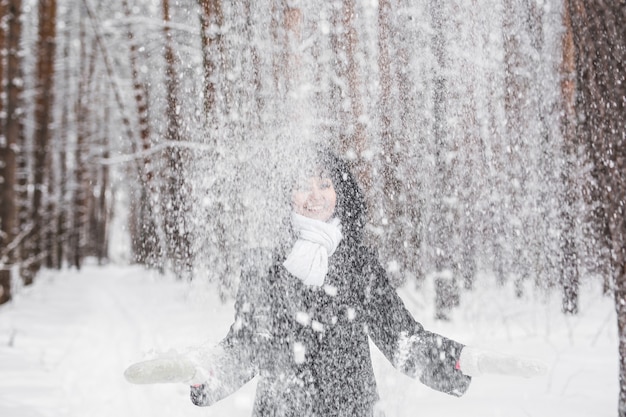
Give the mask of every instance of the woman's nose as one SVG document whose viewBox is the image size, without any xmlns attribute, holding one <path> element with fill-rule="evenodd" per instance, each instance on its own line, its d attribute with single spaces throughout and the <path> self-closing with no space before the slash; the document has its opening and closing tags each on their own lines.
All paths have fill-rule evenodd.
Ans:
<svg viewBox="0 0 626 417">
<path fill-rule="evenodd" d="M 310 194 L 310 198 L 315 199 L 317 199 L 321 197 L 322 195 L 320 188 L 316 186 L 313 186 L 311 189 Z"/>
</svg>

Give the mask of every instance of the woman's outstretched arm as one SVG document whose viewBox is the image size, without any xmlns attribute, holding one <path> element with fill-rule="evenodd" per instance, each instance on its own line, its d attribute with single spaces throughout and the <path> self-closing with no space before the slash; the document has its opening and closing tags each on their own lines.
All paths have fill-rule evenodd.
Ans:
<svg viewBox="0 0 626 417">
<path fill-rule="evenodd" d="M 368 263 L 364 271 L 364 276 L 369 284 L 366 290 L 366 310 L 369 335 L 375 344 L 398 370 L 412 377 L 418 378 L 424 384 L 436 390 L 457 396 L 464 395 L 472 379 L 460 370 L 459 361 L 464 345 L 440 335 L 427 331 L 413 318 L 396 292 L 389 282 L 386 273 L 373 254 L 368 256 L 372 261 Z"/>
<path fill-rule="evenodd" d="M 263 257 L 268 257 L 266 253 L 260 251 L 251 253 L 245 260 L 235 304 L 235 319 L 227 336 L 215 347 L 197 351 L 196 360 L 200 365 L 207 377 L 202 383 L 191 386 L 191 398 L 193 403 L 199 406 L 208 406 L 226 397 L 240 388 L 257 374 L 259 365 L 257 359 L 270 337 L 271 315 L 269 308 L 268 294 L 270 290 Z"/>
</svg>

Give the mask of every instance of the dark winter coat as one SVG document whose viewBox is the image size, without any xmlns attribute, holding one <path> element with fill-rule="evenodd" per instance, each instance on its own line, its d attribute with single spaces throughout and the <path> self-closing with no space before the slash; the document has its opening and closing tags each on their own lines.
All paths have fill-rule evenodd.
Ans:
<svg viewBox="0 0 626 417">
<path fill-rule="evenodd" d="M 351 249 L 343 241 L 329 260 L 329 272 L 323 287 L 305 286 L 283 268 L 281 259 L 276 257 L 268 271 L 255 270 L 260 254 L 250 257 L 248 271 L 243 275 L 236 303 L 236 317 L 229 333 L 222 343 L 223 353 L 216 376 L 220 382 L 192 388 L 192 401 L 197 405 L 209 405 L 228 395 L 257 374 L 259 378 L 253 416 L 374 416 L 374 406 L 378 399 L 368 342 L 368 336 L 398 370 L 439 391 L 458 396 L 467 390 L 471 379 L 456 368 L 462 346 L 457 342 L 427 331 L 412 317 L 388 280 L 375 255 L 361 245 Z"/>
</svg>

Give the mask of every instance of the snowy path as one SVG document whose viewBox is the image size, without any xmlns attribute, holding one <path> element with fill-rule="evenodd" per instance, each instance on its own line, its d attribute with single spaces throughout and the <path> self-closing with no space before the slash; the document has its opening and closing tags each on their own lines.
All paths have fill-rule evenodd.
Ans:
<svg viewBox="0 0 626 417">
<path fill-rule="evenodd" d="M 210 408 L 197 408 L 189 402 L 185 385 L 133 386 L 124 381 L 122 373 L 126 365 L 156 352 L 218 341 L 227 331 L 232 315 L 232 306 L 220 304 L 207 288 L 191 288 L 187 284 L 151 274 L 139 268 L 110 266 L 103 268 L 88 266 L 82 271 L 45 272 L 33 287 L 21 291 L 12 304 L 0 306 L 0 417 L 14 417 L 237 416 L 249 416 L 254 393 L 254 383 L 249 384 L 233 396 Z M 566 318 L 559 314 L 557 301 L 520 301 L 489 288 L 482 288 L 464 296 L 464 304 L 450 324 L 432 321 L 430 287 L 417 292 L 405 288 L 400 292 L 409 307 L 426 327 L 466 343 L 542 358 L 552 366 L 549 375 L 531 380 L 497 377 L 475 379 L 467 395 L 459 400 L 434 392 L 395 372 L 376 350 L 373 355 L 381 395 L 388 416 L 464 416 L 549 417 L 563 415 L 570 417 L 607 417 L 616 415 L 617 378 L 617 356 L 614 315 L 610 300 L 600 297 L 596 288 L 587 289 L 580 317 Z"/>
<path fill-rule="evenodd" d="M 196 410 L 188 401 L 187 386 L 136 387 L 126 383 L 122 376 L 123 369 L 133 361 L 141 359 L 153 350 L 163 350 L 197 344 L 208 335 L 193 334 L 201 328 L 202 318 L 193 316 L 208 313 L 194 308 L 187 293 L 188 288 L 181 283 L 152 276 L 141 269 L 108 267 L 104 269 L 88 268 L 82 272 L 67 271 L 59 275 L 46 275 L 17 298 L 14 303 L 0 309 L 0 416 L 135 416 L 139 415 L 166 416 L 189 415 L 189 409 Z"/>
</svg>

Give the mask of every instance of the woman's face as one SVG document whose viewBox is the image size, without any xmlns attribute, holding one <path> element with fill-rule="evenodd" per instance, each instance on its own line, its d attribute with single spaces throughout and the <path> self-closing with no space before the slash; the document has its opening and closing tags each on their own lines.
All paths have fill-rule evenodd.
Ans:
<svg viewBox="0 0 626 417">
<path fill-rule="evenodd" d="M 319 176 L 314 176 L 306 178 L 298 183 L 294 189 L 292 195 L 292 203 L 293 209 L 296 213 L 309 218 L 322 221 L 328 221 L 332 216 L 335 210 L 337 199 L 337 195 L 331 179 L 326 176 L 323 175 Z"/>
</svg>

